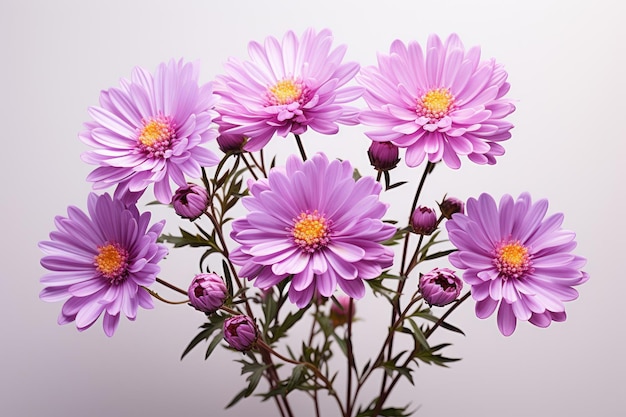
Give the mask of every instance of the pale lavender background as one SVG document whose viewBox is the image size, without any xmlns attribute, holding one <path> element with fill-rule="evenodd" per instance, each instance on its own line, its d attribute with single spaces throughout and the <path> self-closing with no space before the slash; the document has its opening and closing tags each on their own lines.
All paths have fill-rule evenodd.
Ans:
<svg viewBox="0 0 626 417">
<path fill-rule="evenodd" d="M 424 193 L 425 202 L 437 199 L 446 191 L 463 199 L 487 191 L 496 195 L 530 191 L 535 198 L 549 197 L 552 211 L 566 212 L 565 227 L 578 231 L 579 254 L 587 256 L 591 281 L 581 288 L 581 298 L 568 305 L 569 320 L 545 330 L 522 323 L 511 338 L 500 336 L 494 318 L 476 320 L 469 302 L 451 320 L 465 330 L 467 337 L 449 336 L 454 345 L 447 353 L 465 358 L 448 369 L 425 366 L 415 375 L 417 386 L 403 385 L 393 398 L 395 404 L 413 403 L 421 416 L 618 416 L 626 393 L 623 327 L 624 271 L 624 150 L 624 14 L 620 1 L 393 1 L 385 2 L 345 1 L 223 1 L 114 1 L 95 2 L 69 1 L 12 1 L 0 5 L 1 109 L 3 145 L 1 155 L 2 206 L 1 281 L 0 414 L 6 416 L 205 416 L 276 415 L 272 403 L 249 399 L 227 412 L 221 409 L 242 386 L 236 354 L 219 349 L 211 360 L 204 362 L 201 348 L 181 362 L 179 356 L 202 322 L 202 316 L 184 306 L 172 307 L 160 304 L 152 311 L 140 311 L 136 322 L 123 321 L 111 340 L 103 334 L 100 322 L 82 334 L 71 325 L 58 327 L 55 320 L 62 304 L 47 304 L 38 300 L 41 254 L 36 245 L 53 229 L 53 218 L 71 204 L 84 207 L 90 185 L 83 180 L 91 169 L 78 158 L 85 148 L 76 138 L 90 106 L 96 104 L 99 91 L 114 86 L 138 64 L 152 71 L 159 62 L 173 58 L 200 59 L 204 82 L 218 74 L 229 54 L 245 58 L 247 41 L 312 26 L 332 28 L 336 42 L 349 44 L 348 58 L 368 65 L 397 38 L 425 42 L 428 34 L 458 32 L 467 46 L 481 44 L 485 58 L 494 56 L 507 67 L 512 85 L 510 97 L 518 99 L 513 140 L 505 143 L 507 154 L 493 167 L 464 166 L 456 173 L 439 166 Z M 310 150 L 327 149 L 332 156 L 350 156 L 364 172 L 368 167 L 363 153 L 367 145 L 359 129 L 344 128 L 340 137 L 308 140 Z M 373 325 L 386 326 L 378 301 L 367 301 L 358 309 L 362 321 L 355 324 L 355 344 L 360 360 L 381 340 L 383 330 L 371 331 Z M 197 252 L 174 251 L 163 263 L 163 276 L 183 287 L 197 270 Z M 293 396 L 297 416 L 313 416 L 308 400 Z M 155 217 L 167 217 L 172 231 L 179 223 L 164 210 L 156 210 Z M 397 205 L 405 196 L 400 191 L 388 197 Z M 295 153 L 294 145 L 276 141 L 283 148 Z M 325 408 L 325 416 L 337 415 L 331 405 Z M 398 175 L 418 175 L 417 171 L 399 170 Z M 405 216 L 405 208 L 390 214 Z"/>
</svg>

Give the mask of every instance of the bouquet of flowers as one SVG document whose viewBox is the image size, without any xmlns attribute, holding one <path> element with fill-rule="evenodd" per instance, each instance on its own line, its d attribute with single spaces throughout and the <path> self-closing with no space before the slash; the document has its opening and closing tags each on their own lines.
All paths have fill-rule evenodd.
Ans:
<svg viewBox="0 0 626 417">
<path fill-rule="evenodd" d="M 420 202 L 421 189 L 437 165 L 459 170 L 463 159 L 478 164 L 495 164 L 514 125 L 505 119 L 514 111 L 505 68 L 494 60 L 481 60 L 479 47 L 466 48 L 455 33 L 444 40 L 432 34 L 425 45 L 394 40 L 387 54 L 379 54 L 377 65 L 361 68 L 357 62 L 344 62 L 346 46 L 334 47 L 331 31 L 307 29 L 300 37 L 290 31 L 281 40 L 271 37 L 249 44 L 249 60 L 228 59 L 224 73 L 208 84 L 199 84 L 199 64 L 173 60 L 159 65 L 154 73 L 135 67 L 130 79 L 100 94 L 100 105 L 89 108 L 91 119 L 78 137 L 91 148 L 81 158 L 96 167 L 87 177 L 96 191 L 114 187 L 113 194 L 89 194 L 86 211 L 70 205 L 66 217 L 58 216 L 49 240 L 40 243 L 44 268 L 42 301 L 64 301 L 57 323 L 74 323 L 80 332 L 92 326 L 101 315 L 105 334 L 112 337 L 122 316 L 134 321 L 139 308 L 152 309 L 155 301 L 189 305 L 206 319 L 181 356 L 202 344 L 208 358 L 217 347 L 239 351 L 245 385 L 225 407 L 253 394 L 274 401 L 281 416 L 294 416 L 289 393 L 301 391 L 311 398 L 315 415 L 320 416 L 320 401 L 334 401 L 341 416 L 407 416 L 413 413 L 408 405 L 388 405 L 387 398 L 400 380 L 411 382 L 419 362 L 443 366 L 457 359 L 446 356 L 447 343 L 433 344 L 431 336 L 438 331 L 463 332 L 448 320 L 452 312 L 471 297 L 479 319 L 496 315 L 499 331 L 506 336 L 513 334 L 519 319 L 543 328 L 566 319 L 564 303 L 578 298 L 575 287 L 587 281 L 583 257 L 573 254 L 575 233 L 561 228 L 563 214 L 548 214 L 548 200 L 534 201 L 528 193 L 498 199 L 486 193 L 466 201 L 442 194 L 436 206 Z M 366 154 L 332 159 L 324 153 L 307 154 L 304 135 L 309 129 L 324 135 L 339 135 L 339 125 L 355 126 L 364 125 L 371 173 L 360 173 L 349 160 Z M 379 297 L 388 307 L 389 327 L 367 361 L 359 364 L 352 341 L 358 301 L 364 297 Z M 199 270 L 185 290 L 157 275 L 170 248 L 203 248 Z M 151 223 L 151 214 L 138 208 L 140 198 L 151 188 L 157 204 L 169 205 L 182 220 L 179 234 L 163 233 L 164 221 Z M 385 193 L 401 187 L 407 190 L 406 218 L 388 219 Z M 390 176 L 402 158 L 407 166 L 422 173 L 394 183 Z M 280 140 L 295 153 L 267 155 L 266 144 Z M 155 283 L 182 295 L 177 301 L 158 294 Z M 361 398 L 366 384 L 379 384 L 375 398 Z M 303 341 L 289 338 L 298 327 Z"/>
</svg>

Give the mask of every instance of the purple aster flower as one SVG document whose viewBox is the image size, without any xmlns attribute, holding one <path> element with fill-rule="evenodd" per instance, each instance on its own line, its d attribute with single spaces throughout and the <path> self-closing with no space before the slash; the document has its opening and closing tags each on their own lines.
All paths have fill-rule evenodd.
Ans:
<svg viewBox="0 0 626 417">
<path fill-rule="evenodd" d="M 436 268 L 426 274 L 421 274 L 419 281 L 419 289 L 425 301 L 432 306 L 444 306 L 456 300 L 460 294 L 463 286 L 461 279 L 456 276 L 455 272 L 447 268 Z"/>
<path fill-rule="evenodd" d="M 241 315 L 228 318 L 224 321 L 223 332 L 224 338 L 231 347 L 239 351 L 248 351 L 253 347 L 258 338 L 258 330 L 252 319 L 247 316 Z"/>
<path fill-rule="evenodd" d="M 483 194 L 477 199 L 469 199 L 466 206 L 467 214 L 456 213 L 446 224 L 450 241 L 459 250 L 448 257 L 454 267 L 464 269 L 463 280 L 471 286 L 472 295 L 476 302 L 476 313 L 479 318 L 489 317 L 498 307 L 497 320 L 500 331 L 507 336 L 514 332 L 517 320 L 526 320 L 539 327 L 548 327 L 552 321 L 564 321 L 566 317 L 564 302 L 576 299 L 579 293 L 572 287 L 587 282 L 588 274 L 580 269 L 586 264 L 585 258 L 570 253 L 576 246 L 574 232 L 561 229 L 563 215 L 558 213 L 545 218 L 548 206 L 547 199 L 533 203 L 529 194 L 523 193 L 516 201 L 509 195 L 503 195 L 498 207 L 491 195 Z"/>
<path fill-rule="evenodd" d="M 444 197 L 444 200 L 439 205 L 442 214 L 445 218 L 450 219 L 454 213 L 459 213 L 464 214 L 465 204 L 463 201 L 458 199 L 454 197 Z"/>
<path fill-rule="evenodd" d="M 218 275 L 214 273 L 202 273 L 195 276 L 188 289 L 188 295 L 192 306 L 198 310 L 207 313 L 212 313 L 218 310 L 224 303 L 228 295 L 228 290 L 222 278 Z"/>
<path fill-rule="evenodd" d="M 167 254 L 167 249 L 156 241 L 164 226 L 164 220 L 149 227 L 150 212 L 140 214 L 134 205 L 126 206 L 122 201 L 112 199 L 107 193 L 101 196 L 91 193 L 88 199 L 88 214 L 73 206 L 68 207 L 68 218 L 57 216 L 55 222 L 57 229 L 50 234 L 50 241 L 40 242 L 39 246 L 46 255 L 41 260 L 41 265 L 50 271 L 40 279 L 45 287 L 39 295 L 42 300 L 50 302 L 65 300 L 57 322 L 64 325 L 75 320 L 78 330 L 82 331 L 93 325 L 100 315 L 104 315 L 103 325 L 106 336 L 112 336 L 117 328 L 121 313 L 131 320 L 135 319 L 139 306 L 148 309 L 154 308 L 151 296 L 141 287 L 152 285 L 160 269 L 157 263 Z"/>
<path fill-rule="evenodd" d="M 354 298 L 361 298 L 365 292 L 364 280 L 378 277 L 384 268 L 391 266 L 394 252 L 380 243 L 394 235 L 395 227 L 380 220 L 387 210 L 387 205 L 379 200 L 380 186 L 372 177 L 363 177 L 355 182 L 352 167 L 348 161 L 328 160 L 324 154 L 320 153 L 305 162 L 294 155 L 290 156 L 284 169 L 272 168 L 267 179 L 251 183 L 249 196 L 243 198 L 242 203 L 249 211 L 246 217 L 234 221 L 231 236 L 240 245 L 230 255 L 231 260 L 242 267 L 240 276 L 255 280 L 254 286 L 267 289 L 292 276 L 289 291 L 289 299 L 300 307 L 307 306 L 317 289 L 323 297 L 331 297 L 337 285 L 347 294 Z"/>
<path fill-rule="evenodd" d="M 213 94 L 211 84 L 198 86 L 199 68 L 197 64 L 171 60 L 158 66 L 154 76 L 138 66 L 134 69 L 130 80 L 121 80 L 121 87 L 102 91 L 100 97 L 100 107 L 89 107 L 89 113 L 94 120 L 85 124 L 86 129 L 79 136 L 82 141 L 95 149 L 86 152 L 81 156 L 85 162 L 100 166 L 89 174 L 87 179 L 94 182 L 94 189 L 102 189 L 115 184 L 124 191 L 142 194 L 150 184 L 154 184 L 154 194 L 159 201 L 166 204 L 171 201 L 170 179 L 180 186 L 186 185 L 185 175 L 195 178 L 201 178 L 201 166 L 212 166 L 219 162 L 217 155 L 205 147 L 207 143 L 217 137 L 217 130 L 210 125 L 217 114 L 213 109 L 217 96 Z"/>
<path fill-rule="evenodd" d="M 359 65 L 353 62 L 341 64 L 347 48 L 343 45 L 331 50 L 332 34 L 327 28 L 317 33 L 312 29 L 307 29 L 299 40 L 292 31 L 287 32 L 281 42 L 273 37 L 267 37 L 263 45 L 254 41 L 249 43 L 248 49 L 251 61 L 241 62 L 231 57 L 225 65 L 226 74 L 218 77 L 214 91 L 222 97 L 217 108 L 224 123 L 236 126 L 222 132 L 247 136 L 249 139 L 243 148 L 248 151 L 257 151 L 264 147 L 275 134 L 285 137 L 290 133 L 301 134 L 310 128 L 323 134 L 335 134 L 338 130 L 338 124 L 357 125 L 358 110 L 344 105 L 362 96 L 363 88 L 356 86 L 344 86 L 358 73 Z"/>
<path fill-rule="evenodd" d="M 509 89 L 507 75 L 502 66 L 493 60 L 480 61 L 480 50 L 477 46 L 466 51 L 457 34 L 451 34 L 444 43 L 435 35 L 430 35 L 425 52 L 416 41 L 406 45 L 398 40 L 392 42 L 389 55 L 379 54 L 378 66 L 363 68 L 356 80 L 367 88 L 363 96 L 370 110 L 361 112 L 360 121 L 377 129 L 366 133 L 374 141 L 389 141 L 406 150 L 405 160 L 408 166 L 415 167 L 422 163 L 425 158 L 434 163 L 442 160 L 450 167 L 456 169 L 462 165 L 458 155 L 465 155 L 472 161 L 479 164 L 495 164 L 495 157 L 504 154 L 504 148 L 498 143 L 510 138 L 511 123 L 503 119 L 516 109 L 510 100 L 503 98 Z"/>
<path fill-rule="evenodd" d="M 178 188 L 173 197 L 172 204 L 176 213 L 183 218 L 193 221 L 200 217 L 206 210 L 210 203 L 208 193 L 204 187 L 193 183 L 189 183 L 179 188 Z"/>
<path fill-rule="evenodd" d="M 371 164 L 376 170 L 383 171 L 388 171 L 396 167 L 399 161 L 399 148 L 390 142 L 380 142 L 372 141 L 372 142 L 368 150 L 368 156 Z"/>
<path fill-rule="evenodd" d="M 429 235 L 436 230 L 437 226 L 437 217 L 435 213 L 431 208 L 422 206 L 418 206 L 414 211 L 411 217 L 411 226 L 414 233 L 422 235 Z"/>
</svg>

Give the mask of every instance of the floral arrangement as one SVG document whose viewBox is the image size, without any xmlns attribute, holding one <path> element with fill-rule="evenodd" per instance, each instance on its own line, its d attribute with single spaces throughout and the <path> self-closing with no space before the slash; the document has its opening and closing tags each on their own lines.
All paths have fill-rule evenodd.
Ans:
<svg viewBox="0 0 626 417">
<path fill-rule="evenodd" d="M 500 333 L 511 336 L 520 320 L 543 328 L 566 319 L 564 303 L 578 298 L 575 287 L 587 281 L 583 257 L 573 254 L 575 233 L 562 229 L 563 214 L 548 214 L 548 200 L 533 201 L 528 193 L 496 199 L 487 193 L 464 201 L 443 194 L 436 207 L 420 204 L 420 192 L 437 164 L 459 170 L 463 160 L 478 164 L 496 164 L 514 127 L 506 118 L 516 109 L 508 94 L 507 72 L 494 60 L 481 60 L 479 47 L 466 49 L 456 34 L 443 39 L 431 34 L 425 46 L 394 40 L 387 54 L 379 54 L 377 65 L 363 68 L 356 62 L 344 62 L 346 46 L 334 47 L 331 31 L 307 29 L 300 37 L 290 31 L 281 40 L 271 37 L 249 44 L 249 61 L 227 60 L 224 73 L 207 84 L 199 84 L 199 64 L 173 60 L 159 65 L 154 73 L 135 67 L 130 79 L 100 94 L 100 105 L 89 108 L 90 120 L 78 137 L 91 148 L 81 158 L 96 168 L 87 176 L 96 191 L 115 186 L 113 194 L 89 194 L 86 212 L 73 206 L 55 220 L 56 230 L 39 246 L 44 253 L 41 299 L 48 302 L 64 301 L 57 323 L 74 323 L 80 332 L 91 327 L 101 315 L 105 335 L 113 336 L 122 316 L 134 321 L 140 308 L 153 309 L 155 299 L 170 304 L 188 304 L 206 319 L 181 356 L 205 343 L 207 359 L 218 346 L 238 351 L 246 384 L 225 407 L 254 394 L 274 401 L 281 416 L 294 416 L 289 394 L 299 389 L 311 398 L 315 415 L 320 415 L 320 402 L 331 398 L 341 416 L 407 416 L 413 413 L 409 405 L 389 406 L 387 399 L 400 380 L 411 382 L 419 362 L 443 366 L 458 359 L 445 356 L 446 344 L 431 344 L 435 331 L 463 332 L 448 320 L 452 312 L 471 297 L 477 317 L 485 319 L 495 314 Z M 309 129 L 324 135 L 339 135 L 339 126 L 365 125 L 372 175 L 362 175 L 349 161 L 358 154 L 335 160 L 322 153 L 307 155 L 302 137 Z M 388 332 L 366 363 L 357 363 L 352 339 L 358 301 L 364 297 L 380 297 L 388 302 Z M 170 248 L 204 248 L 199 271 L 184 290 L 158 276 Z M 403 220 L 385 218 L 389 205 L 381 199 L 387 191 L 400 187 L 411 188 L 410 181 L 391 182 L 391 173 L 400 162 L 401 149 L 405 165 L 422 171 Z M 138 201 L 151 188 L 157 204 L 169 205 L 192 229 L 180 227 L 180 235 L 163 233 L 164 221 L 151 223 L 151 213 L 138 210 Z M 297 154 L 266 156 L 266 144 L 283 139 Z M 169 300 L 154 289 L 155 283 L 185 296 L 183 301 Z M 362 399 L 363 386 L 380 383 L 376 398 Z M 297 326 L 307 330 L 305 340 L 292 341 L 289 335 Z M 368 108 L 357 107 L 360 98 Z"/>
</svg>

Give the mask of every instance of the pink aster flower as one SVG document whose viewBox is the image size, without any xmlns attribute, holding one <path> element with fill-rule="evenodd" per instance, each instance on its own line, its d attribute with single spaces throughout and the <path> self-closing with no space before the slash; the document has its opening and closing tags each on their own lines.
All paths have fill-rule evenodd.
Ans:
<svg viewBox="0 0 626 417">
<path fill-rule="evenodd" d="M 464 269 L 463 280 L 471 286 L 472 295 L 476 302 L 475 312 L 479 318 L 487 318 L 498 308 L 497 320 L 500 331 L 507 336 L 514 332 L 517 320 L 529 321 L 538 327 L 548 327 L 552 321 L 564 321 L 566 317 L 564 302 L 576 299 L 579 294 L 573 287 L 588 281 L 588 274 L 580 269 L 587 263 L 584 258 L 570 253 L 576 246 L 574 232 L 561 229 L 563 216 L 560 212 L 545 218 L 548 206 L 547 199 L 533 203 L 529 194 L 523 193 L 516 201 L 509 195 L 503 195 L 498 207 L 491 195 L 483 194 L 477 199 L 468 199 L 466 206 L 467 214 L 457 213 L 446 224 L 450 241 L 459 250 L 448 257 L 450 261 L 456 268 Z"/>
<path fill-rule="evenodd" d="M 241 62 L 231 57 L 225 65 L 226 74 L 218 77 L 215 90 L 222 98 L 217 107 L 224 124 L 234 125 L 221 133 L 243 135 L 249 138 L 243 149 L 249 151 L 256 151 L 264 147 L 275 134 L 285 137 L 290 133 L 301 134 L 310 128 L 323 134 L 335 134 L 338 130 L 338 123 L 349 125 L 357 124 L 358 109 L 344 105 L 361 96 L 363 89 L 357 86 L 347 87 L 347 83 L 355 76 L 359 69 L 357 62 L 341 63 L 347 48 L 343 45 L 331 50 L 332 36 L 330 30 L 325 29 L 317 33 L 312 29 L 307 29 L 299 40 L 292 30 L 286 33 L 281 42 L 273 37 L 267 37 L 263 45 L 254 41 L 249 43 L 248 49 L 251 61 Z"/>
<path fill-rule="evenodd" d="M 317 290 L 323 297 L 331 297 L 337 285 L 352 298 L 362 298 L 365 292 L 364 280 L 378 277 L 384 268 L 391 266 L 394 252 L 380 243 L 393 235 L 396 228 L 381 220 L 388 206 L 379 200 L 380 184 L 370 177 L 363 177 L 355 182 L 352 167 L 348 161 L 329 160 L 321 152 L 305 162 L 293 155 L 289 157 L 285 169 L 272 169 L 267 179 L 251 183 L 249 196 L 241 200 L 249 212 L 246 216 L 233 222 L 232 238 L 241 245 L 232 252 L 230 258 L 236 264 L 242 266 L 239 275 L 255 281 L 254 285 L 262 289 L 271 287 L 292 276 L 289 291 L 289 299 L 300 307 L 306 306 Z"/>
<path fill-rule="evenodd" d="M 41 260 L 41 265 L 50 271 L 40 279 L 45 287 L 40 294 L 41 299 L 48 302 L 65 301 L 58 319 L 58 324 L 66 324 L 75 320 L 77 329 L 81 331 L 93 325 L 100 315 L 104 316 L 103 322 L 104 332 L 109 336 L 113 335 L 118 325 L 121 313 L 131 320 L 136 318 L 138 307 L 153 309 L 152 297 L 140 286 L 149 286 L 154 282 L 160 269 L 157 263 L 165 256 L 167 249 L 156 241 L 164 226 L 164 220 L 149 227 L 150 212 L 140 214 L 134 205 L 126 206 L 122 201 L 112 199 L 107 193 L 101 196 L 91 193 L 88 199 L 88 214 L 73 206 L 68 207 L 68 218 L 57 216 L 54 220 L 58 230 L 50 233 L 50 241 L 40 242 L 39 246 L 46 255 Z"/>
<path fill-rule="evenodd" d="M 377 129 L 366 133 L 374 141 L 390 141 L 399 147 L 406 148 L 405 160 L 408 166 L 415 167 L 422 163 L 425 158 L 434 163 L 442 160 L 450 167 L 456 169 L 462 165 L 459 156 L 464 155 L 477 164 L 495 164 L 495 157 L 504 154 L 504 148 L 498 143 L 510 138 L 511 123 L 503 119 L 516 109 L 510 100 L 503 98 L 508 90 L 507 75 L 502 66 L 493 60 L 480 61 L 480 50 L 477 46 L 466 51 L 458 36 L 453 33 L 444 43 L 435 35 L 430 35 L 425 52 L 416 41 L 406 45 L 398 40 L 392 42 L 389 55 L 378 55 L 378 67 L 363 68 L 356 80 L 367 88 L 363 96 L 370 110 L 361 112 L 360 121 Z"/>
<path fill-rule="evenodd" d="M 456 276 L 455 272 L 447 268 L 435 268 L 426 274 L 420 275 L 418 286 L 421 293 L 424 299 L 429 305 L 442 307 L 455 301 L 459 296 L 463 286 L 461 279 Z"/>
<path fill-rule="evenodd" d="M 214 273 L 202 273 L 195 276 L 188 289 L 188 294 L 191 305 L 198 310 L 207 313 L 213 313 L 219 309 L 224 303 L 228 296 L 228 290 L 224 281 L 220 276 Z"/>
<path fill-rule="evenodd" d="M 154 76 L 140 67 L 134 68 L 130 81 L 123 79 L 120 87 L 100 92 L 100 107 L 89 107 L 89 113 L 94 120 L 85 124 L 86 129 L 79 136 L 82 141 L 93 148 L 82 155 L 84 162 L 100 166 L 90 173 L 87 179 L 94 182 L 94 189 L 103 189 L 115 184 L 124 191 L 142 194 L 150 184 L 154 184 L 154 194 L 161 203 L 169 203 L 172 196 L 170 181 L 174 181 L 179 186 L 186 186 L 185 175 L 194 178 L 201 178 L 201 166 L 214 166 L 219 160 L 217 155 L 206 148 L 206 144 L 217 137 L 217 130 L 210 125 L 217 114 L 213 109 L 217 96 L 212 93 L 212 87 L 209 83 L 198 87 L 199 68 L 197 64 L 172 61 L 158 65 Z"/>
<path fill-rule="evenodd" d="M 231 347 L 239 351 L 245 352 L 253 348 L 258 338 L 258 330 L 252 319 L 250 317 L 242 315 L 237 315 L 226 319 L 223 325 L 223 332 L 224 338 Z"/>
</svg>

